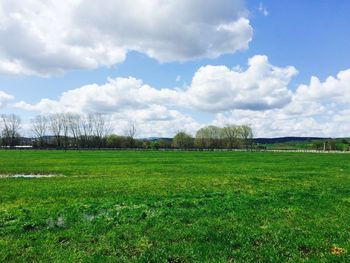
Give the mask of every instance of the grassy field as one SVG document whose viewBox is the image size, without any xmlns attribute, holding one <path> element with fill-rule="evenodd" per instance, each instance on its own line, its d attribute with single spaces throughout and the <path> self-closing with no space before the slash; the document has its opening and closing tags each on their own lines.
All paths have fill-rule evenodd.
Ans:
<svg viewBox="0 0 350 263">
<path fill-rule="evenodd" d="M 212 152 L 175 152 L 61 151 L 0 151 L 0 174 L 51 174 L 60 176 L 48 178 L 0 178 L 0 262 L 235 262 L 350 262 L 350 154 Z"/>
</svg>

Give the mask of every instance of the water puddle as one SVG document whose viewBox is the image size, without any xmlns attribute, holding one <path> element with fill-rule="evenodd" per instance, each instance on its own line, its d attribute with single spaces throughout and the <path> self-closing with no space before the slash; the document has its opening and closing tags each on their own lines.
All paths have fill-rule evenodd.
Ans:
<svg viewBox="0 0 350 263">
<path fill-rule="evenodd" d="M 56 177 L 60 175 L 40 174 L 16 174 L 12 175 L 0 175 L 0 178 L 45 178 Z"/>
</svg>

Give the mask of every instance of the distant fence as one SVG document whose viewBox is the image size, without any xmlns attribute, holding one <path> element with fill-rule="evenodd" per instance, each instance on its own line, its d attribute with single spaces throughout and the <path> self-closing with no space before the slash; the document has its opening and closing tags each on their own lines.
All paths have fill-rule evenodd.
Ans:
<svg viewBox="0 0 350 263">
<path fill-rule="evenodd" d="M 291 149 L 281 150 L 268 149 L 266 150 L 254 150 L 252 151 L 267 152 L 286 152 L 303 153 L 340 153 L 349 154 L 350 152 L 350 151 L 331 150 L 289 150 Z"/>
</svg>

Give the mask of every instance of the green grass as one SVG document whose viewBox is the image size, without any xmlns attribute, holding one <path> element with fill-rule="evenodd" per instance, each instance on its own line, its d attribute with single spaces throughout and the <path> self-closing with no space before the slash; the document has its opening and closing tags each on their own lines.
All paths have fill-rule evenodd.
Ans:
<svg viewBox="0 0 350 263">
<path fill-rule="evenodd" d="M 0 174 L 50 174 L 65 175 L 58 177 L 33 179 L 23 178 L 0 178 L 0 262 L 350 262 L 350 154 L 211 152 L 157 152 L 95 151 L 70 152 L 56 151 L 0 151 Z M 344 251 L 335 256 L 331 252 L 336 246 Z"/>
<path fill-rule="evenodd" d="M 268 144 L 264 144 L 265 147 L 270 150 L 281 150 L 279 149 L 286 150 L 315 150 L 313 141 L 298 141 L 294 142 L 288 142 L 280 143 Z"/>
</svg>

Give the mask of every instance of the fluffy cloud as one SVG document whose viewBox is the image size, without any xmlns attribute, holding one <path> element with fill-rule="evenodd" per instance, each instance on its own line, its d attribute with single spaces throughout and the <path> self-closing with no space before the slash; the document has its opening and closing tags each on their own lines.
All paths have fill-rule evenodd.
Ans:
<svg viewBox="0 0 350 263">
<path fill-rule="evenodd" d="M 337 75 L 337 77 L 330 76 L 322 83 L 317 77 L 313 76 L 310 81 L 309 85 L 302 85 L 298 88 L 296 96 L 299 96 L 301 100 L 310 101 L 316 100 L 325 103 L 334 103 L 347 104 L 350 100 L 350 69 L 344 71 L 340 71 Z"/>
<path fill-rule="evenodd" d="M 298 73 L 294 67 L 279 68 L 270 64 L 266 56 L 257 55 L 249 59 L 249 68 L 243 72 L 229 69 L 225 66 L 206 66 L 199 69 L 193 78 L 191 86 L 188 91 L 193 106 L 203 111 L 215 112 L 236 109 L 262 110 L 283 107 L 291 101 L 292 94 L 288 87 L 289 82 L 294 75 Z"/>
<path fill-rule="evenodd" d="M 177 110 L 172 110 L 160 105 L 152 105 L 144 109 L 134 110 L 130 109 L 112 114 L 112 123 L 114 123 L 114 132 L 122 135 L 126 128 L 132 123 L 136 124 L 137 134 L 138 137 L 151 137 L 155 136 L 164 137 L 173 136 L 180 130 L 184 130 L 190 133 L 194 134 L 202 125 L 190 116 Z"/>
<path fill-rule="evenodd" d="M 272 109 L 263 111 L 239 110 L 234 110 L 229 112 L 217 114 L 214 123 L 218 125 L 222 125 L 226 123 L 249 123 L 253 126 L 257 136 L 263 137 L 266 136 L 317 136 L 336 137 L 349 136 L 350 132 L 350 106 L 348 102 L 350 98 L 350 69 L 339 72 L 336 77 L 328 77 L 323 83 L 316 77 L 312 76 L 309 85 L 300 85 L 293 94 L 291 103 L 280 109 Z"/>
<path fill-rule="evenodd" d="M 2 91 L 0 91 L 0 109 L 6 107 L 6 106 L 10 100 L 11 101 L 14 97 L 13 96 L 6 93 Z"/>
<path fill-rule="evenodd" d="M 213 123 L 215 125 L 219 125 L 219 126 L 231 123 L 238 124 L 248 124 L 252 126 L 256 137 L 303 136 L 330 136 L 330 128 L 332 124 L 325 122 L 323 126 L 316 118 L 304 116 L 294 116 L 288 115 L 285 111 L 280 109 L 279 110 L 273 109 L 275 110 L 260 111 L 236 110 L 226 113 L 221 113 L 217 114 Z"/>
<path fill-rule="evenodd" d="M 283 107 L 291 101 L 292 93 L 287 86 L 290 80 L 297 72 L 294 67 L 281 68 L 270 65 L 266 56 L 253 56 L 249 61 L 249 67 L 245 72 L 231 70 L 224 66 L 208 66 L 200 68 L 194 75 L 191 85 L 185 89 L 156 89 L 145 84 L 140 80 L 131 77 L 123 78 L 109 79 L 107 83 L 103 85 L 91 84 L 72 90 L 63 93 L 58 101 L 45 99 L 34 105 L 23 102 L 18 103 L 17 106 L 27 110 L 33 110 L 45 112 L 96 112 L 111 113 L 129 109 L 145 109 L 151 105 L 174 106 L 196 109 L 206 112 L 228 111 L 235 109 L 263 110 Z"/>
<path fill-rule="evenodd" d="M 75 0 L 62 2 L 50 0 L 46 1 L 32 0 L 2 0 L 0 6 L 0 73 L 49 75 L 58 74 L 70 69 L 92 69 L 102 66 L 110 66 L 124 61 L 128 51 L 133 50 L 143 53 L 162 62 L 186 60 L 205 57 L 213 58 L 225 53 L 233 53 L 239 50 L 247 48 L 253 34 L 244 5 L 244 0 L 221 0 L 215 1 L 179 0 L 175 1 L 149 0 L 124 1 L 120 0 L 106 0 L 103 4 L 92 0 Z"/>
<path fill-rule="evenodd" d="M 138 129 L 142 131 L 138 136 L 172 136 L 177 130 L 184 129 L 190 132 L 194 132 L 200 125 L 191 117 L 183 113 L 179 110 L 173 108 L 181 99 L 184 94 L 180 91 L 168 89 L 156 89 L 142 83 L 143 81 L 131 78 L 123 78 L 109 79 L 107 83 L 103 85 L 92 84 L 68 91 L 63 93 L 58 100 L 43 99 L 36 104 L 29 104 L 22 101 L 17 103 L 15 107 L 25 110 L 39 112 L 43 114 L 63 112 L 78 113 L 99 112 L 111 115 L 114 125 L 115 132 L 122 133 L 125 128 L 131 123 L 135 123 Z"/>
<path fill-rule="evenodd" d="M 22 102 L 17 103 L 16 106 L 23 109 L 48 113 L 65 112 L 73 112 L 75 113 L 90 112 L 113 113 L 128 110 L 139 110 L 146 109 L 154 105 L 171 105 L 180 100 L 179 97 L 183 95 L 175 90 L 167 89 L 163 89 L 159 90 L 146 85 L 140 80 L 131 77 L 129 78 L 123 78 L 109 79 L 107 83 L 103 85 L 92 84 L 64 92 L 58 100 L 43 99 L 38 103 L 33 105 Z"/>
</svg>

